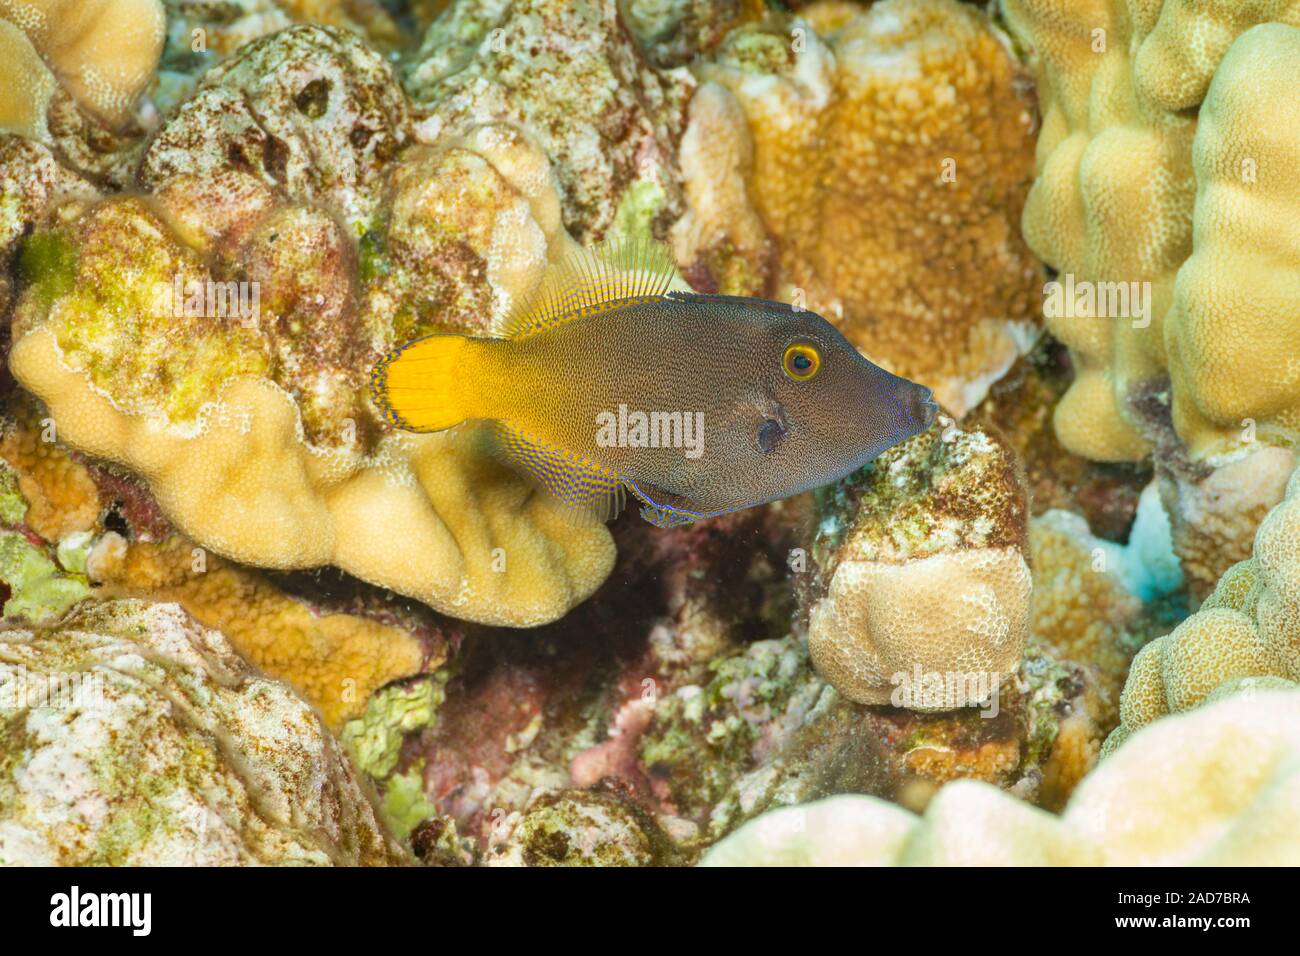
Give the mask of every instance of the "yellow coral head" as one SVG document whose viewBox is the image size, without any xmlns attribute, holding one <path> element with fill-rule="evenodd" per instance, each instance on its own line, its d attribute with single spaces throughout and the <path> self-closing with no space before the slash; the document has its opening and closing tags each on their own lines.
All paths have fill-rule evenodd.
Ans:
<svg viewBox="0 0 1300 956">
<path fill-rule="evenodd" d="M 126 121 L 135 102 L 153 80 L 165 39 L 166 15 L 160 0 L 0 0 L 0 16 L 21 30 L 60 83 L 84 111 L 109 126 L 118 126 Z M 30 83 L 29 77 L 21 76 L 18 83 Z M 30 72 L 30 63 L 19 65 Z"/>
<path fill-rule="evenodd" d="M 45 117 L 49 101 L 56 87 L 56 82 L 23 32 L 11 23 L 0 19 L 0 62 L 5 63 L 6 81 L 0 89 L 0 130 L 17 133 L 33 139 L 45 139 L 47 134 Z"/>
</svg>

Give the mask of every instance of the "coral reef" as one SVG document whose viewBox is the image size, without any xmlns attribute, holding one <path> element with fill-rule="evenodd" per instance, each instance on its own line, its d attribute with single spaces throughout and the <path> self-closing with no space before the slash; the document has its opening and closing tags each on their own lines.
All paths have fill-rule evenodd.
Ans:
<svg viewBox="0 0 1300 956">
<path fill-rule="evenodd" d="M 521 625 L 554 618 L 591 593 L 612 565 L 613 546 L 604 528 L 570 528 L 561 510 L 487 455 L 474 431 L 422 436 L 383 433 L 363 388 L 370 364 L 388 346 L 456 318 L 438 308 L 451 290 L 503 311 L 536 283 L 549 255 L 569 248 L 545 161 L 514 131 L 489 126 L 468 136 L 460 162 L 477 188 L 443 195 L 446 210 L 416 168 L 395 180 L 391 222 L 377 222 L 390 165 L 404 138 L 404 99 L 382 60 L 349 34 L 316 27 L 295 27 L 245 47 L 206 76 L 202 89 L 158 132 L 141 160 L 140 175 L 157 199 L 113 197 L 92 205 L 26 240 L 45 257 L 16 309 L 10 366 L 20 383 L 47 402 L 63 442 L 142 474 L 169 518 L 197 543 L 227 557 L 264 567 L 297 568 L 330 564 L 464 618 Z M 367 233 L 356 252 L 338 218 Z M 419 154 L 440 175 L 446 168 Z"/>
<path fill-rule="evenodd" d="M 95 530 L 101 507 L 98 489 L 86 469 L 54 440 L 49 419 L 37 419 L 37 410 L 29 403 L 18 399 L 8 402 L 0 431 L 0 456 L 14 471 L 24 508 L 23 524 L 32 534 L 51 542 L 58 542 L 73 534 Z"/>
<path fill-rule="evenodd" d="M 41 624 L 57 619 L 74 606 L 91 595 L 84 571 L 84 540 L 80 537 L 71 538 L 56 556 L 19 530 L 0 529 L 0 579 L 9 593 L 2 609 L 5 620 Z M 18 492 L 14 474 L 4 465 L 4 498 L 4 524 L 21 523 L 24 504 Z"/>
<path fill-rule="evenodd" d="M 18 621 L 47 622 L 60 618 L 77 602 L 125 596 L 178 603 L 200 623 L 220 630 L 240 654 L 263 671 L 288 683 L 319 709 L 332 728 L 361 712 L 371 692 L 390 681 L 437 666 L 446 654 L 446 638 L 433 623 L 394 610 L 388 601 L 346 602 L 331 599 L 319 582 L 307 600 L 290 592 L 262 573 L 227 562 L 171 531 L 143 490 L 97 466 L 86 465 L 48 437 L 28 406 L 10 400 L 11 415 L 0 437 L 0 475 L 4 492 L 0 502 L 0 578 L 11 590 L 4 617 Z M 124 534 L 106 529 L 112 515 Z"/>
<path fill-rule="evenodd" d="M 613 2 L 571 4 L 562 0 L 472 0 L 458 4 L 431 25 L 405 79 L 415 104 L 428 111 L 419 124 L 419 137 L 429 143 L 442 136 L 456 136 L 485 123 L 510 123 L 524 129 L 539 145 L 555 169 L 568 231 L 584 246 L 615 232 L 650 229 L 660 234 L 680 212 L 680 192 L 672 158 L 681 130 L 682 108 L 695 84 L 686 70 L 656 70 L 646 63 Z"/>
<path fill-rule="evenodd" d="M 861 703 L 892 703 L 922 710 L 944 710 L 972 705 L 988 697 L 990 675 L 1009 676 L 1016 671 L 1028 632 L 1031 577 L 1026 559 L 1027 507 L 1022 480 L 1012 451 L 989 430 L 960 428 L 949 421 L 880 455 L 869 468 L 823 493 L 825 506 L 814 553 L 825 588 L 809 598 L 809 650 L 816 668 L 843 694 Z"/>
<path fill-rule="evenodd" d="M 1134 660 L 1121 699 L 1122 723 L 1107 741 L 1107 750 L 1113 750 L 1139 728 L 1160 717 L 1194 708 L 1235 682 L 1255 686 L 1273 686 L 1300 681 L 1300 609 L 1296 609 L 1297 579 L 1296 527 L 1300 526 L 1296 489 L 1300 487 L 1300 473 L 1293 473 L 1287 485 L 1286 498 L 1264 518 L 1255 537 L 1254 556 L 1229 568 L 1198 612 L 1185 619 L 1173 632 L 1146 645 Z"/>
<path fill-rule="evenodd" d="M 733 29 L 696 69 L 700 78 L 726 86 L 742 104 L 754 142 L 748 193 L 777 244 L 782 295 L 801 295 L 808 307 L 837 320 L 846 336 L 874 360 L 934 388 L 940 403 L 960 417 L 1034 341 L 1040 267 L 1015 230 L 1032 171 L 1032 102 L 1003 37 L 977 12 L 952 0 L 885 1 L 858 13 L 846 4 L 814 4 L 797 18 L 779 17 Z M 732 190 L 723 152 L 710 180 L 718 190 Z M 943 276 L 939 282 L 915 282 L 920 274 Z"/>
<path fill-rule="evenodd" d="M 1276 303 L 1293 297 L 1300 279 L 1295 266 L 1300 248 L 1291 219 L 1300 204 L 1300 193 L 1288 172 L 1300 157 L 1300 127 L 1272 130 L 1275 103 L 1288 102 L 1293 90 L 1290 80 L 1300 62 L 1300 29 L 1270 22 L 1245 31 L 1223 57 L 1200 109 L 1192 157 L 1197 193 L 1192 223 L 1193 251 L 1179 272 L 1166 323 L 1166 343 L 1172 384 L 1174 424 L 1194 453 L 1212 452 L 1217 444 L 1232 447 L 1243 441 L 1243 430 L 1253 423 L 1266 436 L 1275 429 L 1292 441 L 1300 424 L 1292 357 L 1300 338 L 1300 315 L 1290 309 L 1279 314 Z M 1289 19 L 1300 26 L 1300 5 L 1290 4 Z"/>
<path fill-rule="evenodd" d="M 1111 703 L 1114 707 L 1134 653 L 1160 628 L 1138 588 L 1146 582 L 1147 570 L 1140 566 L 1137 575 L 1131 569 L 1130 550 L 1093 536 L 1081 515 L 1054 509 L 1030 521 L 1029 539 L 1034 585 L 1031 596 L 1031 631 L 1034 639 L 1068 660 L 1096 667 L 1108 690 Z"/>
<path fill-rule="evenodd" d="M 218 632 L 200 628 L 174 605 L 125 601 L 100 604 L 48 630 L 7 630 L 0 639 L 0 716 L 4 729 L 0 751 L 0 859 L 9 864 L 209 865 L 242 863 L 373 864 L 401 863 L 407 857 L 382 828 L 369 796 L 337 744 L 310 708 L 282 685 L 254 674 Z"/>
<path fill-rule="evenodd" d="M 1295 352 L 1295 124 L 1282 112 L 1300 54 L 1295 0 L 1243 4 L 1002 1 L 990 12 L 954 0 L 763 2 L 759 0 L 163 0 L 0 0 L 0 53 L 14 78 L 0 97 L 0 349 L 14 378 L 0 377 L 0 861 L 35 863 L 308 863 L 526 866 L 887 863 L 1116 864 L 1294 862 L 1300 668 Z M 495 457 L 474 426 L 434 435 L 393 432 L 369 401 L 369 370 L 393 346 L 441 330 L 496 335 L 550 266 L 582 246 L 617 236 L 667 241 L 682 272 L 677 288 L 781 298 L 823 312 L 872 360 L 934 387 L 946 413 L 935 426 L 832 487 L 684 528 L 578 524 Z M 1095 315 L 1124 291 L 1129 313 Z"/>
<path fill-rule="evenodd" d="M 1294 390 L 1286 362 L 1295 321 L 1277 319 L 1273 305 L 1294 283 L 1293 271 L 1276 263 L 1296 258 L 1286 209 L 1295 207 L 1294 184 L 1284 170 L 1297 137 L 1271 132 L 1269 117 L 1288 95 L 1298 46 L 1294 30 L 1276 21 L 1300 23 L 1300 7 L 1287 1 L 1226 7 L 1168 1 L 1133 17 L 1127 4 L 1112 1 L 1078 8 L 1044 0 L 1003 0 L 1004 14 L 1033 55 L 1043 113 L 1036 180 L 1025 207 L 1024 233 L 1031 247 L 1064 276 L 1059 310 L 1049 308 L 1047 326 L 1074 351 L 1079 375 L 1055 413 L 1062 442 L 1075 453 L 1105 460 L 1131 460 L 1145 455 L 1151 445 L 1129 403 L 1142 387 L 1171 381 L 1172 423 L 1195 457 L 1210 457 L 1239 447 L 1247 430 L 1294 432 Z M 1071 288 L 1095 290 L 1095 302 L 1069 295 Z"/>
<path fill-rule="evenodd" d="M 753 143 L 741 105 L 725 87 L 713 82 L 703 82 L 690 101 L 687 124 L 677 155 L 683 181 L 685 212 L 672 226 L 670 236 L 676 260 L 684 265 L 684 273 L 700 290 L 734 294 L 761 295 L 772 282 L 774 249 L 765 224 L 753 205 L 748 184 L 753 174 Z"/>
<path fill-rule="evenodd" d="M 283 593 L 262 575 L 208 555 L 178 535 L 160 543 L 128 542 L 111 531 L 97 540 L 88 557 L 88 571 L 101 596 L 134 596 L 179 603 L 201 624 L 220 631 L 243 656 L 260 669 L 282 679 L 319 708 L 328 725 L 336 729 L 344 719 L 358 715 L 374 691 L 395 679 L 418 673 L 428 665 L 426 646 L 404 627 L 359 615 L 318 609 Z"/>
<path fill-rule="evenodd" d="M 530 804 L 518 817 L 503 824 L 491 847 L 488 866 L 601 866 L 664 865 L 673 862 L 677 854 L 666 836 L 636 804 L 618 800 L 616 796 L 597 790 L 582 790 L 543 795 Z"/>
<path fill-rule="evenodd" d="M 765 4 L 759 0 L 675 0 L 665 3 L 660 0 L 629 0 L 621 7 L 629 28 L 637 38 L 644 52 L 655 66 L 668 67 L 684 64 L 700 53 L 710 51 L 735 27 L 762 18 Z"/>
<path fill-rule="evenodd" d="M 0 19 L 0 55 L 10 76 L 0 97 L 0 130 L 15 132 L 33 139 L 48 138 L 47 114 L 57 83 L 26 35 L 16 26 L 7 20 Z"/>
<path fill-rule="evenodd" d="M 842 796 L 804 807 L 785 808 L 755 820 L 715 846 L 704 858 L 707 865 L 1199 865 L 1277 865 L 1295 861 L 1298 852 L 1297 755 L 1300 751 L 1300 692 L 1262 691 L 1253 696 L 1238 695 L 1142 731 L 1126 743 L 1085 780 L 1059 818 L 1027 806 L 989 786 L 975 782 L 956 783 L 942 789 L 921 817 L 871 797 Z"/>
<path fill-rule="evenodd" d="M 1296 466 L 1296 452 L 1289 448 L 1258 443 L 1218 460 L 1211 471 L 1161 470 L 1161 495 L 1172 524 L 1173 545 L 1194 597 L 1204 599 L 1231 566 L 1250 557 L 1257 528 L 1266 514 L 1282 500 L 1287 481 Z"/>
<path fill-rule="evenodd" d="M 814 671 L 803 636 L 791 632 L 790 586 L 815 572 L 800 569 L 795 546 L 811 531 L 809 503 L 792 501 L 730 517 L 730 525 L 661 531 L 630 523 L 619 530 L 621 562 L 602 592 L 561 621 L 529 634 L 473 630 L 439 674 L 383 691 L 345 736 L 366 740 L 364 762 L 403 818 L 392 826 L 405 831 L 436 860 L 546 864 L 549 860 L 645 862 L 644 847 L 655 862 L 690 862 L 713 841 L 764 810 L 844 792 L 872 794 L 918 808 L 945 782 L 970 777 L 1010 789 L 1024 799 L 1055 808 L 1064 802 L 1116 721 L 1113 697 L 1087 669 L 1040 649 L 1029 651 L 1018 675 L 1008 675 L 987 707 L 932 714 L 858 705 L 839 694 Z M 574 819 L 590 819 L 599 835 L 576 836 Z M 413 778 L 422 780 L 423 794 L 411 800 Z"/>
</svg>

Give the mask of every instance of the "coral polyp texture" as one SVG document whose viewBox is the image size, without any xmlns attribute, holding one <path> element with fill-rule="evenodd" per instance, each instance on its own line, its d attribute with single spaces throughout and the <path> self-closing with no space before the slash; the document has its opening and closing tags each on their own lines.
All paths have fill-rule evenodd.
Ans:
<svg viewBox="0 0 1300 956">
<path fill-rule="evenodd" d="M 1285 303 L 1296 280 L 1294 151 L 1300 147 L 1300 133 L 1290 118 L 1270 120 L 1290 97 L 1300 44 L 1300 6 L 1292 2 L 1205 4 L 1170 1 L 1134 11 L 1130 3 L 1108 2 L 1079 5 L 1037 0 L 1005 0 L 1001 5 L 1014 32 L 1030 51 L 1043 112 L 1035 183 L 1024 209 L 1024 233 L 1031 247 L 1060 273 L 1060 287 L 1047 297 L 1047 327 L 1073 349 L 1078 377 L 1056 410 L 1056 428 L 1067 449 L 1108 462 L 1144 457 L 1153 444 L 1140 409 L 1143 392 L 1169 390 L 1174 429 L 1195 457 L 1212 459 L 1264 434 L 1295 435 L 1296 389 L 1289 356 L 1293 353 L 1298 319 Z"/>
<path fill-rule="evenodd" d="M 508 122 L 527 130 L 555 166 L 567 229 L 580 241 L 587 244 L 608 234 L 656 224 L 661 230 L 680 213 L 680 188 L 673 166 L 673 150 L 681 135 L 682 107 L 694 84 L 685 69 L 655 70 L 644 61 L 615 4 L 525 0 L 504 4 L 474 0 L 457 6 L 432 25 L 406 79 L 415 103 L 428 111 L 419 124 L 423 139 L 459 134 L 487 122 Z"/>
<path fill-rule="evenodd" d="M 262 671 L 285 682 L 319 709 L 332 729 L 363 711 L 370 693 L 388 682 L 437 666 L 445 655 L 444 640 L 435 626 L 380 606 L 354 606 L 320 595 L 313 599 L 288 593 L 262 572 L 232 564 L 174 532 L 136 481 L 87 464 L 48 437 L 29 404 L 10 401 L 0 442 L 0 512 L 5 558 L 0 577 L 11 592 L 5 616 L 29 623 L 50 623 L 84 600 L 129 597 L 178 603 L 200 624 L 220 629 L 237 651 Z M 126 536 L 106 528 L 104 518 L 114 511 L 124 517 Z"/>
<path fill-rule="evenodd" d="M 20 29 L 49 70 L 83 110 L 108 125 L 119 125 L 127 120 L 137 99 L 152 82 L 163 46 L 166 21 L 163 5 L 157 0 L 0 0 L 0 19 Z M 28 58 L 10 60 L 7 55 L 5 68 L 14 67 L 19 87 L 28 87 L 24 95 L 37 106 L 42 83 L 31 76 L 39 65 Z M 15 54 L 14 40 L 2 39 L 0 45 Z M 9 116 L 0 113 L 0 121 L 9 129 Z M 10 88 L 5 96 L 16 95 Z"/>
<path fill-rule="evenodd" d="M 1031 575 L 1026 561 L 1028 512 L 1023 482 L 1013 452 L 989 431 L 974 427 L 967 431 L 951 425 L 937 427 L 881 455 L 867 472 L 828 493 L 817 553 L 824 590 L 810 598 L 808 648 L 817 668 L 841 693 L 860 703 L 892 703 L 921 710 L 949 710 L 981 702 L 1017 670 L 1028 634 Z"/>
<path fill-rule="evenodd" d="M 228 565 L 177 536 L 159 544 L 127 541 L 110 531 L 97 541 L 87 555 L 87 572 L 102 596 L 138 595 L 161 601 L 176 601 L 202 623 L 220 630 L 236 649 L 265 672 L 280 677 L 319 708 L 327 723 L 336 730 L 345 718 L 357 715 L 373 691 L 393 680 L 420 672 L 427 656 L 423 644 L 404 629 L 379 620 L 316 608 L 282 593 L 255 572 Z"/>
<path fill-rule="evenodd" d="M 1148 728 L 1126 743 L 1084 781 L 1060 817 L 1031 808 L 995 788 L 976 782 L 955 783 L 941 790 L 921 817 L 871 797 L 843 796 L 810 805 L 779 810 L 751 822 L 713 848 L 703 861 L 710 865 L 1122 865 L 1280 865 L 1296 860 L 1300 830 L 1300 691 L 1262 691 L 1250 698 L 1238 696 Z"/>
<path fill-rule="evenodd" d="M 1265 687 L 1292 686 L 1300 680 L 1300 548 L 1296 545 L 1300 538 L 1300 473 L 1292 473 L 1284 500 L 1264 517 L 1255 536 L 1253 556 L 1230 567 L 1196 613 L 1184 620 L 1173 632 L 1144 646 L 1133 662 L 1121 699 L 1121 724 L 1107 741 L 1107 748 L 1112 750 L 1137 729 L 1160 717 L 1194 708 L 1213 696 Z"/>
<path fill-rule="evenodd" d="M 24 256 L 40 259 L 39 278 L 17 306 L 10 366 L 22 383 L 48 403 L 62 438 L 83 451 L 122 463 L 146 478 L 163 509 L 193 539 L 227 557 L 268 568 L 312 567 L 329 563 L 466 619 L 521 625 L 554 618 L 589 594 L 609 572 L 613 546 L 603 527 L 571 528 L 563 512 L 482 451 L 475 432 L 414 436 L 383 432 L 364 391 L 370 366 L 386 348 L 424 332 L 489 319 L 529 292 L 554 250 L 567 249 L 547 162 L 517 131 L 482 127 L 440 160 L 419 153 L 408 170 L 396 157 L 405 137 L 405 99 L 382 60 L 349 33 L 299 26 L 249 45 L 208 75 L 201 90 L 157 133 L 141 162 L 140 178 L 154 189 L 154 199 L 112 197 L 72 212 L 26 241 Z M 453 191 L 441 174 L 460 164 L 461 187 Z M 394 190 L 390 216 L 379 214 L 385 189 Z M 359 247 L 346 233 L 365 231 Z"/>
<path fill-rule="evenodd" d="M 18 27 L 6 20 L 0 20 L 0 57 L 12 75 L 0 97 L 0 129 L 12 131 L 34 139 L 46 138 L 48 134 L 46 116 L 50 101 L 57 84 L 28 38 Z"/>
<path fill-rule="evenodd" d="M 814 4 L 795 17 L 778 17 L 737 28 L 695 69 L 702 79 L 725 85 L 743 106 L 754 145 L 747 193 L 777 243 L 780 289 L 837 321 L 851 341 L 876 361 L 933 387 L 942 405 L 963 415 L 1029 346 L 1036 335 L 1040 267 L 1018 234 L 1018 219 L 1032 173 L 1032 101 L 1007 41 L 981 15 L 954 0 L 885 1 L 862 11 L 846 3 Z M 717 191 L 734 188 L 718 169 L 713 178 Z M 914 281 L 921 274 L 943 278 Z"/>
</svg>

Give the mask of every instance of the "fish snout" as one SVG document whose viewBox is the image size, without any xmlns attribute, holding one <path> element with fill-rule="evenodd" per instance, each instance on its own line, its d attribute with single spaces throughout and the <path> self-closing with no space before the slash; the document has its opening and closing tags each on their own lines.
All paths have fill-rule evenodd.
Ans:
<svg viewBox="0 0 1300 956">
<path fill-rule="evenodd" d="M 902 404 L 912 421 L 916 423 L 918 434 L 929 429 L 940 411 L 939 407 L 930 388 L 914 383 L 909 383 L 906 392 L 902 398 Z"/>
</svg>

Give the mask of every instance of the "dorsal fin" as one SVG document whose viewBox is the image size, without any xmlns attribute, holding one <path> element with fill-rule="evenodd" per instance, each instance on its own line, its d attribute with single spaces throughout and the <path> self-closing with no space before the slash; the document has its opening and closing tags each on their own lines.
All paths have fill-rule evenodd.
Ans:
<svg viewBox="0 0 1300 956">
<path fill-rule="evenodd" d="M 509 337 L 525 336 L 578 318 L 597 314 L 608 309 L 612 303 L 635 299 L 654 299 L 666 293 L 677 272 L 666 244 L 650 240 L 621 238 L 604 242 L 590 249 L 579 249 L 549 268 L 536 292 L 507 318 L 504 333 Z"/>
</svg>

